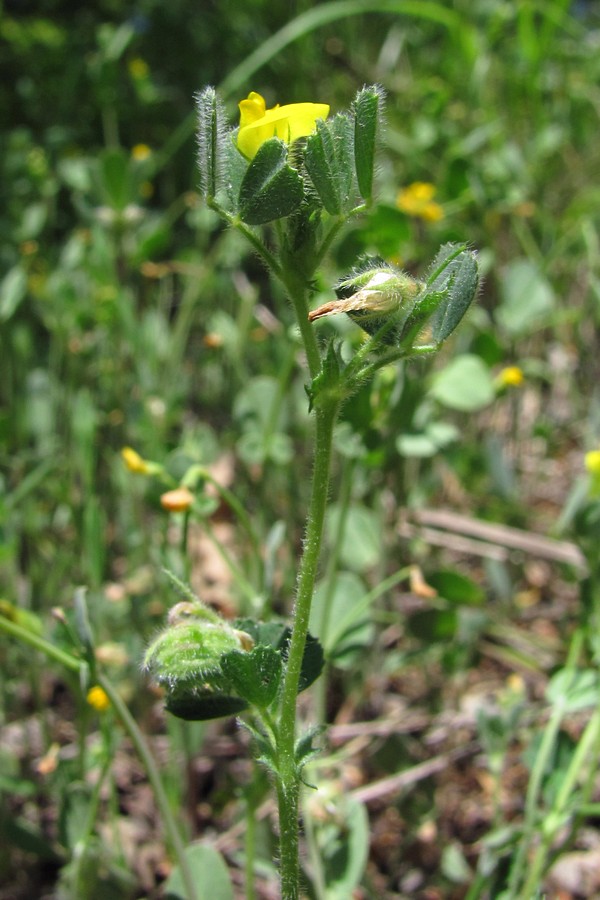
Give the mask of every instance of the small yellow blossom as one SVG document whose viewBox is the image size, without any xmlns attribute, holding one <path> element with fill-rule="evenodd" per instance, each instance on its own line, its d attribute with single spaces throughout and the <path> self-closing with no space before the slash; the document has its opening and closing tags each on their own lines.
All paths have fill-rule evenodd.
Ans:
<svg viewBox="0 0 600 900">
<path fill-rule="evenodd" d="M 265 99 L 257 92 L 251 92 L 246 99 L 239 102 L 240 116 L 240 125 L 237 140 L 238 149 L 246 158 L 253 159 L 262 144 L 272 137 L 276 137 L 288 143 L 309 135 L 315 131 L 317 120 L 327 118 L 330 109 L 328 105 L 307 102 L 276 106 L 267 111 Z"/>
<path fill-rule="evenodd" d="M 104 689 L 99 686 L 93 686 L 87 693 L 86 697 L 88 704 L 94 708 L 98 712 L 105 712 L 110 706 L 110 700 Z"/>
<path fill-rule="evenodd" d="M 520 367 L 516 366 L 509 366 L 502 369 L 498 374 L 495 380 L 496 385 L 498 388 L 511 387 L 520 387 L 524 380 L 524 374 Z"/>
<path fill-rule="evenodd" d="M 495 380 L 496 388 L 500 389 L 507 387 L 521 387 L 525 378 L 523 371 L 519 366 L 505 366 L 504 369 L 501 369 L 496 376 Z"/>
<path fill-rule="evenodd" d="M 143 474 L 150 474 L 150 466 L 132 447 L 124 447 L 121 451 L 121 456 L 128 470 L 134 473 Z"/>
<path fill-rule="evenodd" d="M 600 477 L 600 449 L 586 452 L 584 461 L 586 470 L 592 475 Z"/>
<path fill-rule="evenodd" d="M 429 222 L 437 222 L 444 217 L 443 207 L 433 199 L 437 191 L 433 184 L 424 182 L 414 182 L 399 192 L 396 199 L 396 203 L 399 209 L 408 215 L 420 218 Z"/>
<path fill-rule="evenodd" d="M 129 72 L 132 78 L 139 80 L 145 79 L 149 73 L 149 68 L 147 63 L 142 59 L 137 57 L 129 61 L 128 66 Z"/>
<path fill-rule="evenodd" d="M 181 487 L 169 491 L 161 495 L 160 500 L 162 507 L 169 512 L 183 512 L 188 510 L 192 504 L 194 499 L 193 494 L 185 487 Z"/>
<path fill-rule="evenodd" d="M 149 158 L 152 152 L 150 147 L 145 144 L 141 143 L 134 146 L 131 151 L 131 155 L 132 159 L 138 162 L 144 161 Z"/>
</svg>

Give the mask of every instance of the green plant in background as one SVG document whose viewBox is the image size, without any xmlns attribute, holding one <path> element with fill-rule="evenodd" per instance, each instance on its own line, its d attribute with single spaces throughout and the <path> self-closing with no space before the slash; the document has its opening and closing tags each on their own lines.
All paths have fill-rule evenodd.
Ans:
<svg viewBox="0 0 600 900">
<path fill-rule="evenodd" d="M 309 629 L 321 641 L 328 666 L 315 685 L 318 723 L 357 700 L 357 713 L 387 710 L 393 685 L 372 696 L 375 626 L 398 621 L 398 611 L 372 607 L 385 590 L 395 608 L 401 580 L 392 496 L 411 508 L 446 503 L 479 517 L 537 531 L 554 530 L 573 447 L 590 446 L 587 480 L 560 520 L 575 535 L 589 567 L 575 601 L 563 592 L 562 569 L 525 615 L 515 596 L 529 576 L 517 555 L 500 564 L 470 557 L 460 584 L 435 571 L 438 550 L 416 538 L 410 549 L 439 595 L 408 615 L 400 645 L 385 655 L 386 673 L 403 679 L 413 657 L 424 663 L 435 691 L 426 708 L 463 699 L 435 693 L 436 668 L 471 684 L 488 658 L 487 622 L 520 635 L 546 616 L 546 599 L 562 603 L 557 653 L 529 663 L 540 682 L 549 666 L 564 666 L 573 619 L 584 632 L 584 649 L 568 662 L 587 677 L 599 658 L 598 433 L 596 329 L 599 311 L 596 167 L 598 20 L 593 3 L 454 3 L 355 0 L 317 4 L 289 23 L 287 5 L 219 3 L 200 20 L 189 20 L 182 6 L 148 1 L 139 16 L 102 4 L 73 18 L 43 2 L 32 16 L 9 5 L 2 20 L 4 84 L 2 165 L 6 183 L 0 282 L 2 466 L 0 504 L 4 593 L 14 599 L 3 624 L 33 614 L 38 637 L 48 608 L 78 583 L 90 584 L 90 610 L 96 633 L 120 640 L 130 662 L 115 682 L 124 696 L 139 679 L 140 646 L 155 630 L 167 595 L 148 574 L 165 565 L 185 581 L 200 576 L 193 554 L 199 528 L 227 562 L 238 619 L 228 653 L 249 656 L 257 646 L 272 648 L 282 661 L 278 693 L 265 712 L 276 721 L 290 633 L 270 617 L 287 609 L 306 487 L 306 431 L 328 392 L 340 396 L 334 447 L 341 461 L 325 524 L 326 563 L 313 595 Z M 239 187 L 219 165 L 217 205 L 236 221 L 223 230 L 220 216 L 193 196 L 191 91 L 199 83 L 216 83 L 226 104 L 257 75 L 259 89 L 296 100 L 325 91 L 333 107 L 365 80 L 382 82 L 389 100 L 377 200 L 339 206 L 357 184 L 353 151 L 336 186 L 318 171 L 319 147 L 305 153 L 305 133 L 286 159 L 310 188 L 297 211 L 260 225 L 242 221 Z M 476 872 L 475 894 L 506 887 L 505 871 L 515 859 L 512 892 L 522 891 L 533 855 L 539 873 L 563 846 L 558 820 L 573 837 L 585 811 L 596 817 L 586 779 L 594 760 L 575 753 L 571 713 L 583 708 L 569 676 L 546 693 L 540 684 L 517 723 L 509 710 L 479 729 L 496 786 L 519 746 L 532 746 L 522 759 L 534 782 L 527 798 L 525 829 L 512 817 L 504 834 L 500 806 Z M 360 358 L 360 329 L 375 333 L 389 290 L 409 309 L 439 244 L 467 238 L 477 246 L 488 289 L 442 364 L 382 367 L 373 379 Z M 308 311 L 319 338 L 319 376 L 303 376 L 306 353 L 283 305 L 284 281 L 275 273 L 271 293 L 245 235 L 259 238 L 277 264 L 311 201 L 319 258 Z M 18 779 L 20 760 L 3 754 L 3 843 L 17 851 L 0 868 L 18 869 L 22 847 L 33 846 L 19 807 L 15 829 L 4 830 L 26 789 L 42 813 L 52 803 L 61 821 L 81 821 L 82 793 L 65 789 L 85 771 L 62 752 L 56 780 Z M 356 885 L 365 845 L 365 808 L 348 804 L 305 827 L 315 894 L 349 897 L 354 885 L 335 881 L 340 842 L 352 850 Z M 2 644 L 4 720 L 24 723 L 31 710 L 49 734 L 57 709 L 36 657 Z M 175 762 L 183 745 L 190 756 L 198 729 L 169 718 L 171 808 L 181 808 L 182 770 Z M 267 732 L 259 699 L 243 700 L 231 672 L 208 697 L 231 698 L 255 730 Z M 195 599 L 185 596 L 171 623 L 179 637 L 224 627 L 197 614 Z M 287 142 L 285 111 L 270 110 L 253 94 L 247 136 L 278 121 L 273 135 Z M 128 443 L 161 464 L 145 478 L 130 479 L 117 454 Z M 406 334 L 401 314 L 369 354 L 392 358 Z M 235 494 L 226 494 L 209 465 L 232 449 Z M 324 753 L 306 775 L 320 793 L 304 792 L 307 808 L 327 796 Z M 58 833 L 59 865 L 81 849 L 71 824 Z M 71 684 L 81 744 L 91 724 L 84 714 L 86 692 Z M 221 515 L 234 516 L 235 547 L 218 542 Z M 240 179 L 261 149 L 244 157 L 227 147 Z M 141 724 L 150 697 L 137 689 L 133 706 Z M 38 842 L 38 859 L 54 859 L 56 847 Z M 553 720 L 542 747 L 534 734 L 546 727 L 546 706 Z M 409 279 L 374 256 L 393 261 L 418 277 Z M 182 884 L 183 866 L 172 882 L 174 893 L 190 893 Z M 566 773 L 573 801 L 555 789 Z M 427 873 L 437 884 L 447 873 L 432 863 Z M 413 349 L 429 355 L 426 328 Z M 313 410 L 308 416 L 301 380 L 307 381 Z M 119 824 L 118 810 L 96 810 Z M 462 841 L 471 868 L 475 848 Z M 544 822 L 557 800 L 558 819 Z M 544 491 L 551 464 L 552 498 Z M 339 132 L 332 153 L 344 154 Z M 522 840 L 532 855 L 514 853 Z M 357 211 L 335 232 L 336 220 Z"/>
<path fill-rule="evenodd" d="M 314 419 L 314 469 L 302 554 L 298 566 L 291 626 L 249 621 L 226 623 L 198 600 L 190 599 L 174 608 L 169 625 L 150 646 L 145 661 L 167 690 L 166 709 L 186 719 L 203 719 L 251 708 L 251 728 L 261 761 L 272 772 L 278 798 L 281 894 L 287 900 L 299 897 L 299 800 L 303 767 L 314 754 L 314 731 L 298 735 L 296 719 L 297 695 L 319 676 L 323 661 L 321 646 L 308 632 L 328 499 L 333 434 L 340 408 L 385 365 L 435 351 L 456 328 L 476 295 L 479 279 L 476 255 L 463 245 L 444 245 L 421 281 L 376 258 L 368 258 L 336 284 L 336 298 L 311 310 L 313 287 L 319 267 L 344 225 L 366 210 L 372 201 L 375 155 L 384 105 L 383 91 L 375 86 L 361 89 L 349 111 L 329 117 L 328 105 L 303 103 L 269 109 L 256 92 L 240 103 L 240 129 L 229 128 L 220 100 L 211 87 L 198 96 L 198 156 L 201 192 L 208 206 L 249 241 L 273 277 L 283 286 L 294 311 L 308 370 L 307 397 Z M 363 344 L 346 359 L 334 337 L 321 342 L 313 327 L 314 320 L 345 313 L 367 333 Z"/>
</svg>

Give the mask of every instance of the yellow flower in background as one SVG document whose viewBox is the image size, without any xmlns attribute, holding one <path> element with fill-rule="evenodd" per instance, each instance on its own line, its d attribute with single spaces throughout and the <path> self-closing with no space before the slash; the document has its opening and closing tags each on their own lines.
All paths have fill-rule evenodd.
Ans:
<svg viewBox="0 0 600 900">
<path fill-rule="evenodd" d="M 399 192 L 396 199 L 396 203 L 399 209 L 408 215 L 420 218 L 429 222 L 436 222 L 442 219 L 444 215 L 442 206 L 433 199 L 437 191 L 433 184 L 424 182 L 414 182 Z"/>
<path fill-rule="evenodd" d="M 149 158 L 152 152 L 150 147 L 145 144 L 141 143 L 134 146 L 131 151 L 131 156 L 134 161 L 139 162 L 144 161 Z"/>
<path fill-rule="evenodd" d="M 124 447 L 121 451 L 121 456 L 128 470 L 134 473 L 143 474 L 150 474 L 150 468 L 147 462 L 131 447 Z"/>
<path fill-rule="evenodd" d="M 110 706 L 110 701 L 105 691 L 99 686 L 93 686 L 87 693 L 86 697 L 88 704 L 94 708 L 98 712 L 105 712 Z"/>
<path fill-rule="evenodd" d="M 520 387 L 524 380 L 524 374 L 520 367 L 516 366 L 509 366 L 502 369 L 497 376 L 495 380 L 496 385 L 498 388 L 509 387 Z"/>
<path fill-rule="evenodd" d="M 141 58 L 137 57 L 129 61 L 128 67 L 131 77 L 137 80 L 141 80 L 147 77 L 149 73 L 149 68 L 147 63 Z"/>
<path fill-rule="evenodd" d="M 240 116 L 240 125 L 237 140 L 238 149 L 246 158 L 253 159 L 262 144 L 272 137 L 276 137 L 288 143 L 309 135 L 315 131 L 317 120 L 327 118 L 330 108 L 327 104 L 305 103 L 298 103 L 281 106 L 277 105 L 267 111 L 264 98 L 256 92 L 251 92 L 246 99 L 239 102 Z"/>
<path fill-rule="evenodd" d="M 181 487 L 161 494 L 160 500 L 162 507 L 169 512 L 186 512 L 191 506 L 194 499 L 193 495 L 187 487 Z"/>
<path fill-rule="evenodd" d="M 586 469 L 591 475 L 600 477 L 600 449 L 598 450 L 593 450 L 586 453 L 584 460 Z"/>
</svg>

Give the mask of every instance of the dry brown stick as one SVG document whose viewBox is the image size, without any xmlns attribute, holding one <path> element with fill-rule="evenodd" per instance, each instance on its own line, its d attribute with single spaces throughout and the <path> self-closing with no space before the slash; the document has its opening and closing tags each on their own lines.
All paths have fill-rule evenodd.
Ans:
<svg viewBox="0 0 600 900">
<path fill-rule="evenodd" d="M 572 565 L 583 571 L 586 567 L 585 559 L 577 546 L 571 542 L 561 541 L 509 526 L 488 522 L 446 510 L 423 509 L 411 512 L 412 520 L 419 524 L 471 537 L 483 542 L 488 542 L 494 545 L 516 550 L 547 559 Z"/>
<path fill-rule="evenodd" d="M 402 522 L 398 527 L 398 532 L 401 537 L 408 538 L 419 537 L 430 545 L 441 546 L 454 551 L 471 555 L 493 559 L 500 562 L 505 562 L 508 558 L 508 553 L 506 549 L 487 542 L 466 537 L 432 528 L 428 528 L 417 525 L 413 525 L 408 522 Z"/>
<path fill-rule="evenodd" d="M 369 722 L 359 722 L 328 726 L 327 732 L 328 741 L 333 744 L 340 744 L 359 736 L 380 737 L 386 737 L 390 735 L 424 730 L 431 722 L 431 717 L 424 713 L 410 711 L 400 720 L 393 718 L 376 720 Z"/>
<path fill-rule="evenodd" d="M 387 777 L 371 783 L 363 787 L 358 788 L 350 792 L 353 798 L 366 803 L 397 793 L 432 775 L 437 773 L 456 761 L 479 752 L 481 748 L 479 742 L 473 741 L 463 746 L 414 766 L 396 775 Z"/>
</svg>

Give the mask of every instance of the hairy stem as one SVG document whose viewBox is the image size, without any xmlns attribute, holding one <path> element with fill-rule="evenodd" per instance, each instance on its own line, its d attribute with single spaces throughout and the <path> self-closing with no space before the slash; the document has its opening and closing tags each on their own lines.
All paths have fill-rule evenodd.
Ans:
<svg viewBox="0 0 600 900">
<path fill-rule="evenodd" d="M 295 757 L 296 718 L 296 704 L 300 675 L 308 628 L 311 606 L 319 559 L 328 492 L 333 430 L 337 412 L 337 406 L 316 410 L 315 457 L 312 488 L 303 553 L 298 574 L 297 591 L 293 614 L 293 624 L 282 694 L 279 725 L 278 756 L 279 771 L 277 788 L 280 826 L 280 856 L 282 900 L 295 900 L 298 896 L 299 864 L 298 852 L 299 772 Z"/>
</svg>

